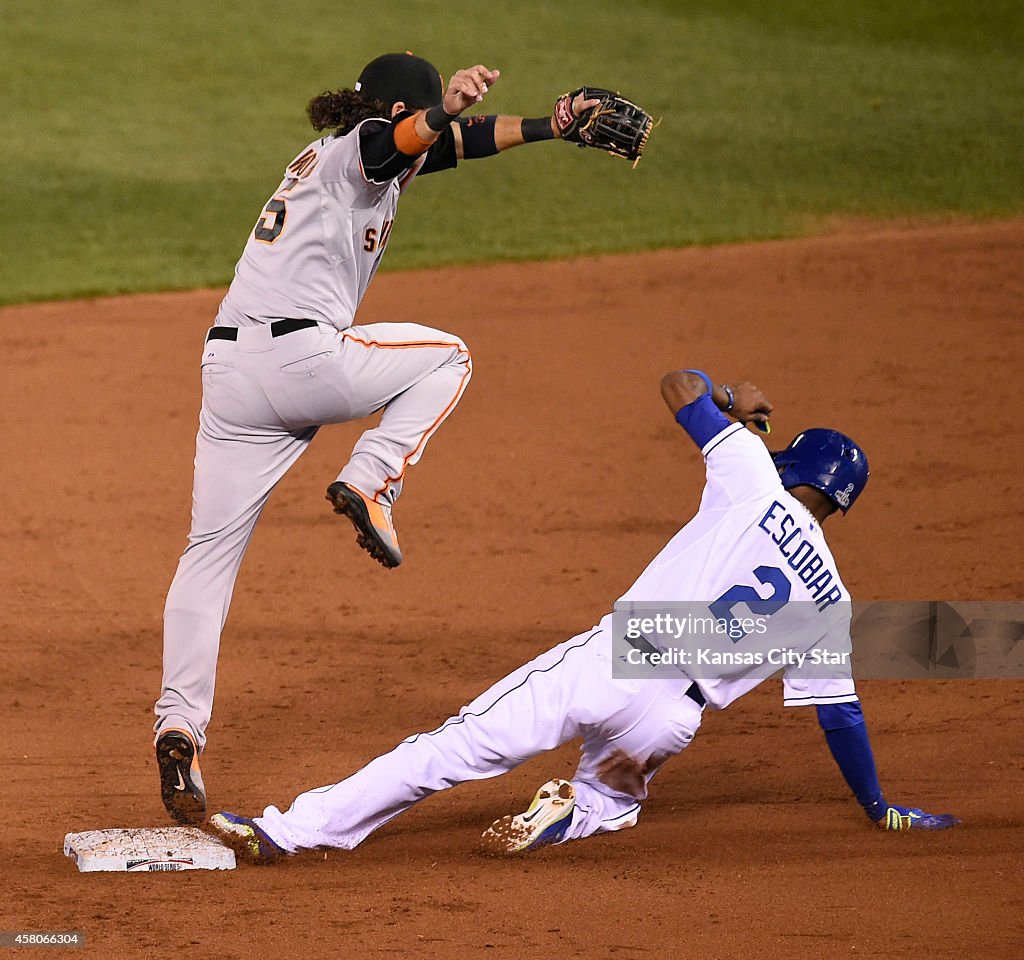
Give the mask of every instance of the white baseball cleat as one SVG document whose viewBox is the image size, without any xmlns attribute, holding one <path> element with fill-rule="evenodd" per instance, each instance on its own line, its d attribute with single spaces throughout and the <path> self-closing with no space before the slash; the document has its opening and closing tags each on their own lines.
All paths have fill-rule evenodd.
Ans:
<svg viewBox="0 0 1024 960">
<path fill-rule="evenodd" d="M 575 790 L 570 781 L 554 779 L 541 786 L 526 812 L 516 815 L 508 815 L 497 820 L 482 834 L 482 846 L 486 852 L 496 854 L 513 854 L 560 842 L 571 824 L 575 800 Z"/>
</svg>

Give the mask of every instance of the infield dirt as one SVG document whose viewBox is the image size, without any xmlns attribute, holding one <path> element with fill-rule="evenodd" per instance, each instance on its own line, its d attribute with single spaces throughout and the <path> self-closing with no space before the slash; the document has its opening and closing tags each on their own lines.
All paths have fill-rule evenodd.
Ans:
<svg viewBox="0 0 1024 960">
<path fill-rule="evenodd" d="M 79 875 L 60 852 L 65 831 L 165 823 L 151 750 L 152 703 L 160 686 L 161 604 L 187 529 L 202 340 L 222 290 L 10 308 L 0 312 L 4 367 L 3 638 L 0 711 L 3 739 L 0 928 L 85 931 L 93 957 L 477 956 L 500 957 L 1018 958 L 1024 953 L 1021 853 L 1024 848 L 1024 682 L 864 682 L 860 690 L 889 799 L 960 814 L 965 825 L 945 834 L 896 836 L 873 831 L 847 792 L 810 711 L 784 710 L 774 681 L 706 721 L 693 746 L 659 773 L 637 829 L 502 862 L 478 855 L 477 838 L 494 817 L 521 808 L 544 779 L 572 775 L 575 745 L 533 760 L 506 777 L 463 787 L 424 802 L 351 853 L 331 851 L 263 870 L 241 867 L 233 874 Z M 407 562 L 395 572 L 378 568 L 354 544 L 351 529 L 322 499 L 362 425 L 326 428 L 271 498 L 244 563 L 222 646 L 218 694 L 203 766 L 213 808 L 252 813 L 344 776 L 412 732 L 432 728 L 508 670 L 596 622 L 698 504 L 701 460 L 663 408 L 657 384 L 665 370 L 699 364 L 721 379 L 752 379 L 776 404 L 774 440 L 783 443 L 804 426 L 833 425 L 857 437 L 869 454 L 873 479 L 853 512 L 826 529 L 846 582 L 857 599 L 1012 599 L 1024 596 L 1024 531 L 1020 503 L 1024 220 L 989 224 L 857 228 L 818 239 L 380 276 L 362 308 L 359 321 L 416 320 L 461 334 L 474 352 L 474 382 L 409 478 L 395 517 Z"/>
</svg>

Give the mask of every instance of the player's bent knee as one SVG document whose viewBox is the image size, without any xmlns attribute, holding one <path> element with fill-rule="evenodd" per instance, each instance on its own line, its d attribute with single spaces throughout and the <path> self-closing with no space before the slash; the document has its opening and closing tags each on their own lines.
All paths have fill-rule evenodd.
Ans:
<svg viewBox="0 0 1024 960">
<path fill-rule="evenodd" d="M 456 355 L 461 362 L 469 364 L 471 361 L 471 353 L 467 345 L 460 337 L 451 335 L 450 340 Z"/>
<path fill-rule="evenodd" d="M 472 356 L 466 344 L 459 338 L 453 336 L 452 341 L 452 350 L 447 363 L 460 368 L 464 368 L 466 378 L 472 374 Z"/>
<path fill-rule="evenodd" d="M 417 329 L 417 342 L 428 348 L 446 348 L 445 359 L 438 366 L 452 365 L 466 367 L 471 371 L 472 365 L 471 352 L 464 340 L 458 336 L 444 331 L 413 324 L 407 326 Z"/>
<path fill-rule="evenodd" d="M 426 327 L 421 327 L 422 335 L 424 342 L 437 344 L 450 347 L 455 355 L 463 355 L 469 358 L 470 352 L 464 340 L 457 335 L 442 330 Z"/>
</svg>

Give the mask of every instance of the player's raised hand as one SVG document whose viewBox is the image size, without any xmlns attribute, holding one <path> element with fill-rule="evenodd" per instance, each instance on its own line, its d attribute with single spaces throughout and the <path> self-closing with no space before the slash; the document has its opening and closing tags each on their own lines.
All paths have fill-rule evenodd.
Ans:
<svg viewBox="0 0 1024 960">
<path fill-rule="evenodd" d="M 744 381 L 729 388 L 732 394 L 732 405 L 728 412 L 734 418 L 745 423 L 751 422 L 765 433 L 769 432 L 765 427 L 772 412 L 773 406 L 759 389 L 750 382 Z"/>
<path fill-rule="evenodd" d="M 961 823 L 960 819 L 951 814 L 929 814 L 918 808 L 913 808 L 889 804 L 881 818 L 875 821 L 878 826 L 884 830 L 901 832 L 911 830 L 943 830 Z"/>
<path fill-rule="evenodd" d="M 490 88 L 500 78 L 500 71 L 489 69 L 479 64 L 473 67 L 456 71 L 451 78 L 443 99 L 443 105 L 445 112 L 451 115 L 458 114 L 482 100 Z"/>
</svg>

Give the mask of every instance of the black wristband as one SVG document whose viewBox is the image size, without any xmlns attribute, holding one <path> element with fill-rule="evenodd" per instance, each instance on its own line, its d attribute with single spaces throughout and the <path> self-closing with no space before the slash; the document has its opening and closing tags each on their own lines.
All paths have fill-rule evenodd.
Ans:
<svg viewBox="0 0 1024 960">
<path fill-rule="evenodd" d="M 456 120 L 459 114 L 448 114 L 444 109 L 443 104 L 439 104 L 427 109 L 424 114 L 424 119 L 428 127 L 433 131 L 439 133 L 446 129 L 452 122 Z"/>
<path fill-rule="evenodd" d="M 521 122 L 521 132 L 524 142 L 531 142 L 554 139 L 555 135 L 552 126 L 551 116 L 540 118 L 523 118 Z"/>
<path fill-rule="evenodd" d="M 732 388 L 728 385 L 722 383 L 722 389 L 725 393 L 728 401 L 728 405 L 724 408 L 724 412 L 731 412 L 735 403 L 735 397 Z"/>
</svg>

